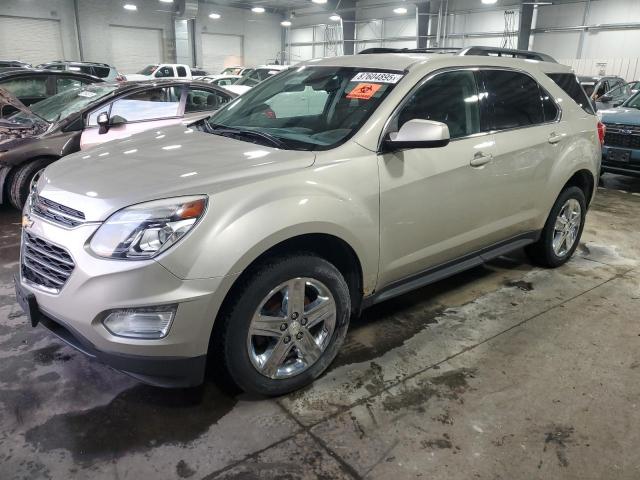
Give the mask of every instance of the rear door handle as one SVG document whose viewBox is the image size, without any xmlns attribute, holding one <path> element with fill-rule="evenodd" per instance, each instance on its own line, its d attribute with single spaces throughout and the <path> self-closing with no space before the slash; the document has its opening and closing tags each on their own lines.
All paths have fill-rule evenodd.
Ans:
<svg viewBox="0 0 640 480">
<path fill-rule="evenodd" d="M 474 156 L 472 160 L 470 161 L 470 165 L 473 167 L 480 167 L 485 165 L 490 162 L 493 158 L 491 154 L 485 154 L 481 152 L 477 152 Z"/>
<path fill-rule="evenodd" d="M 563 137 L 562 135 L 559 135 L 554 132 L 555 133 L 551 133 L 548 139 L 548 142 L 551 144 L 555 144 L 561 141 Z"/>
</svg>

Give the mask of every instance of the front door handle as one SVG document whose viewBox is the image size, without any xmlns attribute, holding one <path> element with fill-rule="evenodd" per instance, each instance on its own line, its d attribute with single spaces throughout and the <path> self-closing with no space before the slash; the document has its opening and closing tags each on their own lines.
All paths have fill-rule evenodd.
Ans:
<svg viewBox="0 0 640 480">
<path fill-rule="evenodd" d="M 548 139 L 548 141 L 550 144 L 554 144 L 558 143 L 562 140 L 563 136 L 555 133 L 554 131 L 553 133 L 551 133 Z"/>
<path fill-rule="evenodd" d="M 473 167 L 480 167 L 485 165 L 490 162 L 493 158 L 491 154 L 485 154 L 481 152 L 477 152 L 474 156 L 472 160 L 470 161 L 470 165 Z"/>
</svg>

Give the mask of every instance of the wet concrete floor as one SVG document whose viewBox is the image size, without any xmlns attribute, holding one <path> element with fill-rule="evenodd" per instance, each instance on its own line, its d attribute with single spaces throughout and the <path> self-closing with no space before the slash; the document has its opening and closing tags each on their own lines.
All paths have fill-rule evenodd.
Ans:
<svg viewBox="0 0 640 480">
<path fill-rule="evenodd" d="M 58 341 L 44 329 L 28 327 L 13 295 L 12 275 L 18 269 L 19 213 L 0 208 L 0 479 L 351 479 L 427 478 L 444 479 L 639 479 L 640 473 L 640 180 L 605 174 L 575 259 L 556 271 L 532 267 L 521 252 L 377 306 L 352 323 L 346 345 L 328 372 L 309 388 L 275 400 L 225 393 L 211 381 L 196 389 L 164 390 L 146 386 L 87 358 Z"/>
</svg>

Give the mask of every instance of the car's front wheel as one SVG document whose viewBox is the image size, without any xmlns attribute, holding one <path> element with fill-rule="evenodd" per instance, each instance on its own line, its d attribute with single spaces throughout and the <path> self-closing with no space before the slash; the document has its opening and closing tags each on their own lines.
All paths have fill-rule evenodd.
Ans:
<svg viewBox="0 0 640 480">
<path fill-rule="evenodd" d="M 247 392 L 271 396 L 284 394 L 300 388 L 312 382 L 327 368 L 335 357 L 346 335 L 351 308 L 348 286 L 339 270 L 326 260 L 310 254 L 298 254 L 271 259 L 251 270 L 246 279 L 235 291 L 235 296 L 219 320 L 224 324 L 213 333 L 219 336 L 214 341 L 228 374 L 236 385 Z"/>
</svg>

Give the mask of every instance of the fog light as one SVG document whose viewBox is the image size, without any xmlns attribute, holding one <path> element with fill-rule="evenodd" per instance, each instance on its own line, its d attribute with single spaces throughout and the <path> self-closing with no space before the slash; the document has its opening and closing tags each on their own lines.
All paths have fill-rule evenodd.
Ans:
<svg viewBox="0 0 640 480">
<path fill-rule="evenodd" d="M 169 330 L 177 309 L 177 305 L 165 305 L 163 306 L 137 308 L 118 310 L 112 312 L 103 320 L 103 324 L 110 333 L 117 336 L 132 338 L 149 339 L 159 339 L 165 337 Z"/>
</svg>

